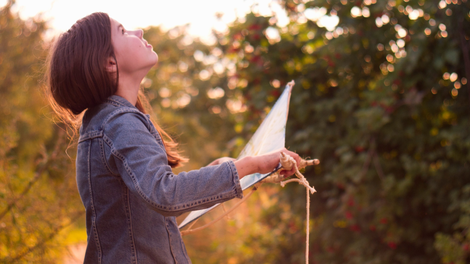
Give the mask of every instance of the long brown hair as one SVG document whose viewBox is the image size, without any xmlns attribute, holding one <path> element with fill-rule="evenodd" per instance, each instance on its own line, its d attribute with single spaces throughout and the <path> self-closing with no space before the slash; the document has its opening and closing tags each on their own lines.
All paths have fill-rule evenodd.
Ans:
<svg viewBox="0 0 470 264">
<path fill-rule="evenodd" d="M 109 97 L 117 92 L 119 68 L 115 74 L 109 73 L 106 68 L 109 57 L 116 59 L 111 40 L 111 22 L 109 16 L 105 13 L 94 13 L 79 20 L 66 32 L 60 35 L 50 53 L 48 60 L 46 78 L 48 86 L 47 93 L 50 104 L 61 120 L 70 126 L 75 132 L 81 123 L 81 113 L 87 109 L 103 103 Z M 177 167 L 188 160 L 181 156 L 177 150 L 177 143 L 154 121 L 152 122 L 162 137 L 170 166 Z M 151 108 L 147 98 L 140 90 L 136 106 L 143 113 L 151 113 Z"/>
</svg>

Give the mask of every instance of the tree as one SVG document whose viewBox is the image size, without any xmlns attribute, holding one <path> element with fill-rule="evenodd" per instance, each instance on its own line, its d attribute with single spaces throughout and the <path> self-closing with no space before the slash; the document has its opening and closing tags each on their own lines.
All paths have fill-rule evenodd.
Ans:
<svg viewBox="0 0 470 264">
<path fill-rule="evenodd" d="M 5 263 L 53 263 L 61 256 L 66 235 L 61 231 L 84 214 L 76 189 L 73 162 L 65 153 L 68 143 L 64 128 L 54 124 L 51 119 L 51 111 L 41 91 L 44 60 L 46 55 L 47 43 L 43 41 L 42 37 L 46 29 L 45 23 L 41 19 L 24 21 L 10 11 L 13 1 L 0 9 L 0 97 L 3 101 L 0 105 L 0 183 L 0 262 Z"/>
<path fill-rule="evenodd" d="M 157 27 L 148 28 L 144 34 L 160 56 L 160 63 L 143 82 L 159 123 L 174 135 L 192 161 L 185 169 L 197 168 L 222 155 L 236 156 L 245 142 L 255 130 L 288 81 L 295 80 L 288 123 L 286 146 L 304 156 L 319 158 L 321 165 L 306 170 L 305 174 L 318 191 L 312 198 L 311 263 L 469 263 L 470 189 L 470 138 L 469 128 L 470 28 L 469 5 L 466 0 L 400 0 L 378 1 L 319 0 L 314 1 L 282 0 L 282 4 L 291 22 L 286 26 L 277 25 L 276 17 L 263 17 L 254 11 L 231 25 L 228 33 L 216 32 L 217 44 L 208 45 L 187 36 L 184 27 L 165 32 Z M 51 114 L 39 92 L 43 61 L 49 45 L 40 38 L 46 27 L 41 20 L 21 21 L 6 5 L 0 16 L 0 93 L 6 104 L 0 104 L 0 198 L 0 258 L 2 262 L 54 262 L 66 242 L 66 234 L 58 232 L 82 213 L 73 175 L 73 145 L 68 151 L 70 159 L 64 154 L 69 142 L 62 128 L 50 121 Z M 184 239 L 194 263 L 236 262 L 303 263 L 305 192 L 300 186 L 289 185 L 284 189 L 264 187 L 228 221 Z M 339 23 L 326 29 L 322 16 Z"/>
<path fill-rule="evenodd" d="M 230 77 L 247 84 L 245 88 L 240 87 L 250 110 L 245 119 L 246 129 L 251 132 L 264 114 L 263 108 L 279 94 L 279 88 L 292 79 L 297 82 L 292 95 L 286 145 L 303 156 L 321 158 L 321 165 L 305 173 L 320 193 L 313 196 L 312 212 L 314 227 L 311 240 L 312 263 L 458 263 L 469 262 L 468 246 L 470 171 L 469 103 L 470 97 L 467 81 L 470 76 L 469 49 L 469 6 L 467 1 L 384 1 L 368 0 L 362 1 L 330 0 L 305 2 L 286 0 L 281 2 L 291 21 L 286 27 L 277 27 L 275 18 L 252 13 L 231 27 L 228 35 L 219 35 L 219 47 L 230 57 L 236 57 L 237 73 Z M 269 254 L 264 250 L 254 252 L 245 259 L 273 259 L 273 263 L 297 263 L 302 261 L 302 233 L 290 231 L 303 229 L 304 196 L 301 187 L 291 186 L 279 193 L 281 201 L 265 212 L 263 223 L 274 233 L 283 230 L 277 237 L 269 233 L 255 234 L 247 247 L 270 247 Z M 317 19 L 323 15 L 339 19 L 338 25 L 328 30 Z M 286 221 L 281 212 L 286 206 L 300 217 Z"/>
</svg>

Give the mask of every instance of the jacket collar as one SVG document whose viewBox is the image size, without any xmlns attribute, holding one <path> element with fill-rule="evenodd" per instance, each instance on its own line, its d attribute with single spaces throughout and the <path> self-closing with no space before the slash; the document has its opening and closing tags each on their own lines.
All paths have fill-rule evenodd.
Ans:
<svg viewBox="0 0 470 264">
<path fill-rule="evenodd" d="M 107 102 L 112 104 L 116 106 L 120 106 L 133 107 L 135 108 L 135 106 L 131 104 L 131 103 L 124 98 L 120 96 L 116 95 L 111 95 L 113 96 L 108 97 Z"/>
</svg>

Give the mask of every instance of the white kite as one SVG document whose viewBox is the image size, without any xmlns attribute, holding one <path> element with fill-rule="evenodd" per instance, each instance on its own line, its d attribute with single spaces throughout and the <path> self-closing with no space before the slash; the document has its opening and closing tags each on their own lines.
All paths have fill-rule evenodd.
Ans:
<svg viewBox="0 0 470 264">
<path fill-rule="evenodd" d="M 285 147 L 286 124 L 288 115 L 289 103 L 292 90 L 295 83 L 292 81 L 287 84 L 285 89 L 269 113 L 248 143 L 241 152 L 238 159 L 248 156 L 256 156 L 266 154 Z M 257 173 L 245 176 L 240 181 L 242 191 L 260 182 L 280 183 L 283 188 L 285 184 L 294 181 L 305 186 L 307 190 L 307 238 L 306 263 L 308 263 L 309 204 L 309 193 L 313 194 L 315 190 L 298 170 L 309 165 L 315 165 L 320 164 L 318 160 L 302 160 L 300 164 L 296 164 L 295 160 L 289 156 L 282 156 L 281 161 L 278 167 L 270 173 L 264 174 Z M 221 204 L 217 204 L 207 209 L 204 209 L 191 212 L 181 223 L 178 227 L 181 229 L 216 207 Z M 280 174 L 275 172 L 281 169 L 289 170 L 294 166 L 296 167 L 295 174 L 298 178 L 284 181 Z M 182 235 L 202 229 L 221 219 L 225 215 L 229 213 L 250 196 L 253 191 L 244 197 L 241 201 L 223 215 L 205 226 L 190 230 L 181 231 Z"/>
</svg>

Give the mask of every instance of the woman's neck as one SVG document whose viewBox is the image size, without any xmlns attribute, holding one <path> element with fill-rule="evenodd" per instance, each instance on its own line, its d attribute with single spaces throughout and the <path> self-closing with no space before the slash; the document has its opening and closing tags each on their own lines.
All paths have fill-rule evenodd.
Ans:
<svg viewBox="0 0 470 264">
<path fill-rule="evenodd" d="M 142 79 L 121 78 L 121 75 L 119 79 L 118 89 L 116 93 L 116 95 L 123 97 L 125 99 L 131 103 L 131 104 L 136 105 L 136 104 L 138 97 L 138 93 L 140 88 L 140 84 Z"/>
</svg>

